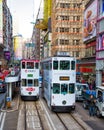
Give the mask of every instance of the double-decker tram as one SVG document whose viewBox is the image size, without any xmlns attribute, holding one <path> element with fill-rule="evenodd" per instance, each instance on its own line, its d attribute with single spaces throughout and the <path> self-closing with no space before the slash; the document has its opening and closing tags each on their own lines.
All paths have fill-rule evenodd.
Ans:
<svg viewBox="0 0 104 130">
<path fill-rule="evenodd" d="M 21 98 L 24 100 L 35 100 L 39 98 L 39 73 L 40 71 L 39 68 L 40 70 L 39 65 L 39 60 L 27 59 L 22 59 L 21 62 L 21 86 L 20 90 Z"/>
<path fill-rule="evenodd" d="M 42 90 L 43 96 L 45 98 L 48 105 L 52 111 L 70 111 L 75 109 L 75 92 L 76 74 L 76 61 L 75 57 L 70 57 L 66 52 L 65 55 L 61 55 L 52 57 L 45 59 L 41 62 L 42 67 L 42 71 L 43 81 L 42 86 L 43 92 Z"/>
</svg>

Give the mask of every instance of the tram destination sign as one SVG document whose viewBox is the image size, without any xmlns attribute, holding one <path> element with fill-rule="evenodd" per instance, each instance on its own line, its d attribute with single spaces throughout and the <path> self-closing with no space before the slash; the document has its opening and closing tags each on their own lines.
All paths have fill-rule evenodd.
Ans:
<svg viewBox="0 0 104 130">
<path fill-rule="evenodd" d="M 63 80 L 69 81 L 70 79 L 70 77 L 66 76 L 60 76 L 60 80 L 63 81 L 61 80 L 65 81 Z"/>
<path fill-rule="evenodd" d="M 28 74 L 27 77 L 33 77 L 33 74 Z"/>
</svg>

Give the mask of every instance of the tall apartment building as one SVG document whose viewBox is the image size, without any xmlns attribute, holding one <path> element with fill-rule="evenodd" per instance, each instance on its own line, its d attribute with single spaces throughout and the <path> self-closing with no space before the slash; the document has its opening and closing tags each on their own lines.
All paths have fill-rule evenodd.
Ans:
<svg viewBox="0 0 104 130">
<path fill-rule="evenodd" d="M 2 67 L 4 70 L 7 66 L 7 62 L 8 63 L 10 62 L 13 51 L 13 47 L 12 32 L 12 17 L 9 9 L 7 5 L 7 0 L 0 0 L 0 71 Z"/>
<path fill-rule="evenodd" d="M 78 59 L 82 58 L 85 54 L 85 44 L 84 46 L 82 38 L 83 26 L 83 20 L 84 4 L 83 0 L 52 0 L 52 12 L 51 19 L 52 25 L 51 23 L 52 29 L 52 44 L 51 42 L 52 50 L 51 48 L 52 53 L 51 54 L 53 55 L 57 53 L 57 51 L 68 51 L 72 57 L 73 56 L 74 56 Z"/>
</svg>

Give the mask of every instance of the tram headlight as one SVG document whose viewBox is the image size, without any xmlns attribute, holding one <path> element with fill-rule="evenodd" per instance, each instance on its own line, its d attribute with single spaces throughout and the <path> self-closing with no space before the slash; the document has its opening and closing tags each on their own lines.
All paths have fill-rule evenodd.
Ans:
<svg viewBox="0 0 104 130">
<path fill-rule="evenodd" d="M 62 103 L 64 105 L 67 103 L 66 100 L 63 100 Z"/>
</svg>

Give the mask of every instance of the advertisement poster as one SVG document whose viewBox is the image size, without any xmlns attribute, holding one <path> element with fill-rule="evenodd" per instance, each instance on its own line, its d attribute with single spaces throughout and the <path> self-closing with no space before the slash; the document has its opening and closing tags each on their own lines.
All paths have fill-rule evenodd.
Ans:
<svg viewBox="0 0 104 130">
<path fill-rule="evenodd" d="M 91 39 L 96 36 L 96 27 L 97 13 L 97 0 L 95 0 L 95 1 L 91 3 L 91 6 L 90 4 L 86 10 L 85 9 L 84 16 L 84 32 L 83 35 L 84 33 L 83 37 L 83 41 L 87 41 L 87 40 Z"/>
</svg>

